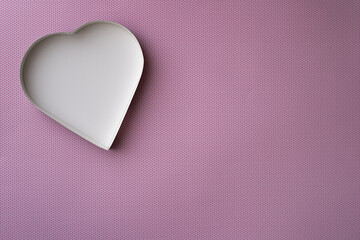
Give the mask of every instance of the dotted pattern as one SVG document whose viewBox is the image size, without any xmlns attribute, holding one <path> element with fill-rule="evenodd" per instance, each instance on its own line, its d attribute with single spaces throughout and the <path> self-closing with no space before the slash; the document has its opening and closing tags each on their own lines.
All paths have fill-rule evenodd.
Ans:
<svg viewBox="0 0 360 240">
<path fill-rule="evenodd" d="M 259 1 L 255 0 L 233 1 L 115 1 L 1 0 L 0 8 L 0 239 L 8 240 L 53 239 L 266 239 L 360 239 L 360 57 L 360 1 Z M 41 113 L 27 100 L 20 86 L 19 71 L 21 60 L 27 48 L 38 38 L 49 33 L 70 31 L 92 20 L 108 20 L 123 24 L 135 34 L 144 50 L 145 68 L 139 87 L 111 150 L 105 151 L 82 139 Z"/>
</svg>

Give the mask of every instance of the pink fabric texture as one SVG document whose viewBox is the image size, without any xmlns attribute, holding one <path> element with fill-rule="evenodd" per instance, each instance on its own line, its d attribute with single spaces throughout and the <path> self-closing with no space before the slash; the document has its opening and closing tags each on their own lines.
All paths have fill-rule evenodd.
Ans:
<svg viewBox="0 0 360 240">
<path fill-rule="evenodd" d="M 326 1 L 322 0 L 276 1 L 247 0 L 231 1 L 113 1 L 1 0 L 0 5 L 0 124 L 0 239 L 65 239 L 265 239 L 327 239 L 360 239 L 360 27 L 360 1 Z M 49 33 L 72 31 L 81 25 L 92 20 L 108 20 L 124 25 L 136 35 L 144 51 L 145 69 L 137 91 L 111 150 L 102 150 L 66 129 L 36 109 L 22 91 L 19 78 L 20 63 L 27 48 L 37 39 Z"/>
</svg>

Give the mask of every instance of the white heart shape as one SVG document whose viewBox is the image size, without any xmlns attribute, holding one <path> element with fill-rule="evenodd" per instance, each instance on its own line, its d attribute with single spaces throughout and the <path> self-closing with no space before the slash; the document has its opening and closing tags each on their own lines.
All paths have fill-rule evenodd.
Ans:
<svg viewBox="0 0 360 240">
<path fill-rule="evenodd" d="M 87 140 L 104 149 L 110 148 L 119 129 L 136 89 L 142 73 L 144 60 L 141 48 L 135 36 L 126 28 L 118 24 L 105 21 L 97 21 L 84 24 L 72 33 L 56 33 L 45 36 L 36 41 L 26 52 L 21 65 L 20 77 L 23 90 L 31 102 L 40 110 L 64 126 Z"/>
</svg>

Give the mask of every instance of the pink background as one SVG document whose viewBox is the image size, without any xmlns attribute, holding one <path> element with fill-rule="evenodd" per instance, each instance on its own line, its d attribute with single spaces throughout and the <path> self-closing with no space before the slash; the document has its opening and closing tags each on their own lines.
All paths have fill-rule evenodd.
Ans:
<svg viewBox="0 0 360 240">
<path fill-rule="evenodd" d="M 0 5 L 0 105 L 1 109 L 0 224 L 1 239 L 206 239 L 360 239 L 360 16 L 360 1 L 263 1 L 259 0 L 237 1 L 77 1 L 33 0 L 19 1 L 1 0 Z M 39 37 L 53 32 L 70 31 L 91 20 L 109 20 L 125 25 L 137 36 L 145 54 L 144 75 L 111 151 L 105 151 L 80 138 L 37 110 L 27 99 L 20 86 L 19 73 L 21 59 L 28 47 Z"/>
</svg>

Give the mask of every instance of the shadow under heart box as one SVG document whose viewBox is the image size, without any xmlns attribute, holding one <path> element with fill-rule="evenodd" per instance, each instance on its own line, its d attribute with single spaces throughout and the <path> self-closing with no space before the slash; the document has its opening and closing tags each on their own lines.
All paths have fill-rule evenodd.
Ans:
<svg viewBox="0 0 360 240">
<path fill-rule="evenodd" d="M 120 127 L 140 80 L 142 74 L 144 62 L 143 54 L 140 45 L 134 35 L 125 27 L 116 23 L 105 21 L 95 21 L 83 25 L 71 33 L 56 33 L 44 36 L 36 41 L 27 51 L 22 61 L 20 75 L 22 88 L 29 100 L 40 110 L 67 128 L 94 144 L 104 149 L 110 148 Z"/>
</svg>

